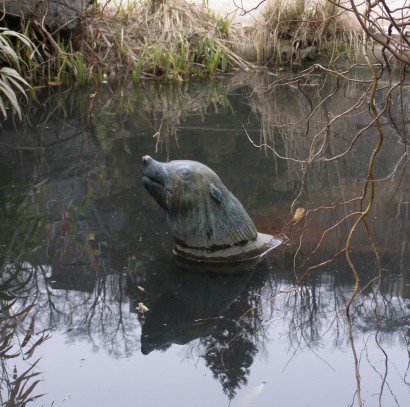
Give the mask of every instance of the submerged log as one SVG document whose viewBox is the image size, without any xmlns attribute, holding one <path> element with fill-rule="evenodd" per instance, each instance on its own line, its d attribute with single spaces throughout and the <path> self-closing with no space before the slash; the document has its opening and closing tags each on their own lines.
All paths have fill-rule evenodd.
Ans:
<svg viewBox="0 0 410 407">
<path fill-rule="evenodd" d="M 96 0 L 2 0 L 0 3 L 0 12 L 2 16 L 19 18 L 20 19 L 32 19 L 53 29 L 68 30 L 72 30 L 76 28 L 85 12 L 86 8 Z"/>
</svg>

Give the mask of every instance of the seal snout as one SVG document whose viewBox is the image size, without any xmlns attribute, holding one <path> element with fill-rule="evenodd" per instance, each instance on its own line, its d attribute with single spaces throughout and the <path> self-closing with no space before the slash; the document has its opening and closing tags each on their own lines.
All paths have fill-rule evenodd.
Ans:
<svg viewBox="0 0 410 407">
<path fill-rule="evenodd" d="M 145 172 L 145 171 L 150 164 L 154 160 L 148 155 L 146 155 L 142 157 L 141 168 L 142 166 L 142 171 Z"/>
<path fill-rule="evenodd" d="M 153 197 L 164 210 L 167 210 L 166 195 L 165 189 L 166 179 L 167 178 L 166 173 L 163 167 L 163 164 L 156 161 L 148 155 L 143 156 L 141 161 L 142 179 L 142 183 L 145 188 Z"/>
<path fill-rule="evenodd" d="M 164 172 L 161 165 L 151 157 L 148 155 L 142 156 L 141 167 L 143 176 L 143 180 L 151 182 L 155 182 L 163 185 L 164 181 Z"/>
</svg>

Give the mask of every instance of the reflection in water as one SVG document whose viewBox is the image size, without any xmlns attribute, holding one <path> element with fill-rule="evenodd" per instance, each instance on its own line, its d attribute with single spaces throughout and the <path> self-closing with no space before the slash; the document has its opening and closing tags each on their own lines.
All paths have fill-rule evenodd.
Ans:
<svg viewBox="0 0 410 407">
<path fill-rule="evenodd" d="M 239 323 L 239 318 L 258 303 L 253 297 L 253 293 L 247 291 L 253 274 L 261 271 L 259 262 L 238 264 L 234 266 L 223 265 L 216 270 L 217 266 L 167 261 L 170 266 L 166 266 L 167 262 L 163 262 L 161 270 L 153 279 L 150 275 L 143 283 L 145 296 L 143 301 L 150 308 L 143 321 L 141 339 L 141 353 L 147 354 L 155 350 L 165 350 L 173 344 L 184 345 L 198 339 L 195 353 L 204 358 L 205 363 L 221 383 L 225 393 L 232 399 L 240 385 L 247 382 L 247 376 L 254 357 L 258 351 L 256 344 L 259 333 L 254 319 L 244 324 Z M 160 287 L 155 287 L 156 283 L 160 282 Z"/>
<path fill-rule="evenodd" d="M 42 396 L 36 393 L 37 379 L 39 372 L 37 348 L 48 339 L 47 328 L 38 332 L 36 322 L 32 312 L 36 305 L 35 297 L 31 297 L 29 288 L 37 270 L 25 261 L 27 254 L 35 250 L 36 243 L 42 222 L 42 216 L 36 212 L 32 205 L 24 205 L 26 193 L 23 186 L 17 185 L 10 187 L 0 188 L 0 223 L 1 227 L 0 250 L 0 404 L 6 406 L 21 406 Z M 22 367 L 16 368 L 15 363 L 20 363 Z"/>
<path fill-rule="evenodd" d="M 262 78 L 255 84 L 240 76 L 227 81 L 213 82 L 203 89 L 199 83 L 170 88 L 147 84 L 138 89 L 120 92 L 109 88 L 94 96 L 73 92 L 47 96 L 41 108 L 32 107 L 31 122 L 20 128 L 9 127 L 4 132 L 0 164 L 2 192 L 2 215 L 1 247 L 17 244 L 14 258 L 9 249 L 2 253 L 2 273 L 19 264 L 34 272 L 25 283 L 23 293 L 13 293 L 17 312 L 37 303 L 19 324 L 27 332 L 35 315 L 37 332 L 63 333 L 69 344 L 87 340 L 95 351 L 100 349 L 119 359 L 142 353 L 148 360 L 160 351 L 170 352 L 178 343 L 193 363 L 203 362 L 221 384 L 224 392 L 231 400 L 252 377 L 258 355 L 265 354 L 273 368 L 276 345 L 285 341 L 289 356 L 285 371 L 304 352 L 311 352 L 331 367 L 336 356 L 350 349 L 345 307 L 355 285 L 343 256 L 336 256 L 349 229 L 351 213 L 357 211 L 367 160 L 372 143 L 361 138 L 350 155 L 333 162 L 322 161 L 313 166 L 304 182 L 304 195 L 299 195 L 301 175 L 311 140 L 300 120 L 307 112 L 306 94 L 326 101 L 314 115 L 318 127 L 361 95 L 360 84 L 343 88 L 347 98 L 327 98 L 341 84 L 318 77 L 320 86 L 305 87 L 303 99 L 295 86 L 284 86 L 260 93 Z M 197 269 L 172 257 L 172 244 L 162 212 L 140 186 L 139 157 L 150 153 L 160 160 L 169 158 L 194 159 L 211 165 L 244 205 L 262 233 L 285 231 L 291 238 L 289 246 L 256 264 L 251 264 L 236 275 Z M 389 356 L 397 351 L 406 361 L 410 353 L 409 301 L 410 297 L 408 204 L 410 200 L 409 178 L 398 173 L 378 183 L 373 215 L 368 225 L 381 257 L 383 278 L 378 280 L 378 265 L 365 230 L 356 231 L 352 255 L 361 277 L 361 285 L 352 310 L 352 329 L 363 372 L 368 365 L 376 374 L 372 381 L 362 374 L 362 382 L 369 392 L 379 392 L 384 405 L 401 404 L 409 389 L 408 369 L 392 368 Z M 335 155 L 348 147 L 351 133 L 368 126 L 368 119 L 362 111 L 348 120 L 335 123 L 333 143 L 325 153 Z M 377 165 L 378 179 L 387 178 L 402 155 L 402 141 L 384 119 L 390 141 Z M 242 123 L 251 139 L 274 147 L 276 154 L 252 147 L 243 130 Z M 290 208 L 295 199 L 306 216 L 290 221 Z M 15 238 L 18 225 L 35 225 L 23 240 Z M 75 107 L 79 105 L 93 107 L 94 117 Z M 286 391 L 291 392 L 295 384 L 289 374 Z M 352 402 L 354 387 L 341 403 Z M 348 220 L 337 228 L 329 229 L 345 216 Z M 138 312 L 138 303 L 143 303 L 150 311 Z M 354 375 L 350 359 L 346 358 L 349 373 Z M 285 156 L 296 157 L 297 161 L 279 159 Z M 276 377 L 263 377 L 268 383 Z M 47 352 L 47 341 L 40 346 Z"/>
<path fill-rule="evenodd" d="M 216 326 L 218 321 L 244 289 L 252 274 L 252 266 L 244 270 L 238 275 L 214 275 L 214 270 L 207 271 L 205 266 L 196 266 L 199 270 L 192 272 L 193 265 L 189 265 L 185 271 L 171 263 L 173 267 L 162 269 L 161 278 L 166 282 L 157 295 L 147 296 L 150 307 L 142 327 L 141 348 L 142 353 L 147 354 L 156 349 L 163 349 L 174 343 L 182 345 L 209 334 Z"/>
</svg>

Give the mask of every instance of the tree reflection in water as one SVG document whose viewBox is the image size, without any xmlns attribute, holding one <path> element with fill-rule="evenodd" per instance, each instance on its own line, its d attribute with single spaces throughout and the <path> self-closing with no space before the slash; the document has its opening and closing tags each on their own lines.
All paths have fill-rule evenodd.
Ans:
<svg viewBox="0 0 410 407">
<path fill-rule="evenodd" d="M 16 185 L 12 187 L 0 187 L 0 223 L 1 227 L 0 238 L 0 404 L 6 406 L 22 406 L 42 396 L 36 392 L 39 372 L 37 348 L 48 339 L 47 328 L 38 331 L 38 326 L 35 319 L 36 293 L 31 297 L 30 287 L 35 276 L 38 271 L 25 261 L 27 254 L 35 249 L 38 234 L 42 228 L 42 216 L 36 212 L 32 205 L 24 205 L 26 195 L 26 191 L 23 185 Z"/>
<path fill-rule="evenodd" d="M 20 310 L 28 306 L 32 298 L 36 298 L 36 307 L 31 310 L 39 331 L 63 331 L 69 341 L 87 340 L 96 349 L 103 349 L 114 357 L 128 357 L 139 349 L 145 354 L 158 350 L 165 350 L 174 344 L 187 345 L 187 351 L 193 359 L 200 357 L 221 383 L 224 392 L 231 398 L 246 383 L 256 355 L 264 352 L 269 332 L 281 332 L 281 338 L 287 337 L 290 355 L 308 349 L 320 355 L 322 348 L 344 349 L 348 346 L 346 334 L 347 328 L 343 313 L 344 305 L 351 292 L 352 284 L 344 264 L 331 264 L 340 272 L 324 271 L 311 277 L 298 286 L 291 273 L 293 255 L 288 247 L 256 264 L 234 266 L 226 273 L 217 274 L 203 266 L 193 266 L 179 261 L 172 256 L 167 234 L 150 238 L 145 243 L 125 242 L 117 238 L 115 227 L 100 227 L 101 219 L 111 219 L 102 213 L 99 222 L 95 217 L 95 209 L 90 201 L 78 203 L 69 192 L 72 214 L 77 206 L 82 210 L 70 218 L 57 219 L 53 228 L 45 225 L 46 240 L 43 249 L 23 254 L 36 271 L 26 288 L 26 295 L 18 300 Z M 393 274 L 398 260 L 407 260 L 387 253 L 383 261 L 393 272 L 376 293 L 368 283 L 356 301 L 353 315 L 354 334 L 356 338 L 366 337 L 362 351 L 365 356 L 370 342 L 375 338 L 380 349 L 398 340 L 409 350 L 408 311 L 409 303 L 405 276 Z M 362 266 L 363 277 L 371 282 L 376 265 L 371 266 L 371 257 L 359 252 L 356 259 Z M 150 310 L 144 314 L 137 314 L 138 302 L 143 302 Z M 72 226 L 82 224 L 74 233 L 67 233 L 66 222 Z M 152 255 L 152 244 L 162 247 L 162 254 Z M 64 199 L 60 199 L 57 213 L 63 213 Z M 59 218 L 49 211 L 49 219 Z M 95 239 L 106 243 L 97 245 Z M 384 372 L 377 370 L 383 378 Z M 64 190 L 62 183 L 58 189 Z"/>
</svg>

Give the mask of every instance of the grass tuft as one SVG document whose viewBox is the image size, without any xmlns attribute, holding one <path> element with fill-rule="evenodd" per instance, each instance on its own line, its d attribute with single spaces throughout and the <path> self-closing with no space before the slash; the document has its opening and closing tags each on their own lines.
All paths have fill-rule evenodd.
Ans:
<svg viewBox="0 0 410 407">
<path fill-rule="evenodd" d="M 24 30 L 36 44 L 42 44 L 41 49 L 44 63 L 30 62 L 34 77 L 41 82 L 52 84 L 65 84 L 75 81 L 78 85 L 93 81 L 98 83 L 111 79 L 130 79 L 135 83 L 145 78 L 159 78 L 178 82 L 194 76 L 214 76 L 220 73 L 224 73 L 234 68 L 248 68 L 252 65 L 239 56 L 236 49 L 242 38 L 242 30 L 239 25 L 233 25 L 231 19 L 221 17 L 202 4 L 194 4 L 181 0 L 164 0 L 156 1 L 154 11 L 152 2 L 142 0 L 131 1 L 114 8 L 114 4 L 107 0 L 107 4 L 95 4 L 88 9 L 81 24 L 81 30 L 67 37 L 53 36 L 44 27 L 32 21 L 27 21 Z"/>
<path fill-rule="evenodd" d="M 332 60 L 347 50 L 357 49 L 360 38 L 360 29 L 358 24 L 344 8 L 338 6 L 338 2 L 332 2 L 325 0 L 266 0 L 266 5 L 255 33 L 258 63 L 271 63 L 276 64 L 292 62 L 301 62 L 310 58 L 316 59 L 320 53 L 325 53 L 328 58 Z"/>
</svg>

